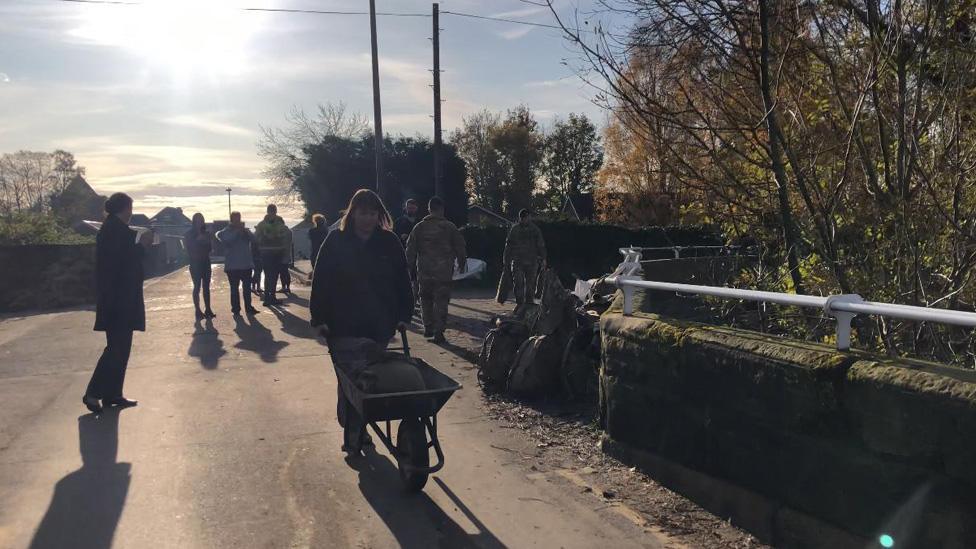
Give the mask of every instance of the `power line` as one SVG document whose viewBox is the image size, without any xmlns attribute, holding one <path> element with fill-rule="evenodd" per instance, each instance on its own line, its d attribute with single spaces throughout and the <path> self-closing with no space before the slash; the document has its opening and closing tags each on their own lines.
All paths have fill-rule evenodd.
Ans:
<svg viewBox="0 0 976 549">
<path fill-rule="evenodd" d="M 227 9 L 234 9 L 242 11 L 260 12 L 298 13 L 328 15 L 338 15 L 365 16 L 369 15 L 369 11 L 348 11 L 274 8 L 236 7 L 230 7 Z M 119 0 L 58 0 L 62 2 L 85 4 L 108 5 L 145 6 L 146 2 L 138 2 Z M 419 13 L 378 12 L 377 16 L 410 17 L 423 17 L 430 18 L 431 14 Z"/>
<path fill-rule="evenodd" d="M 350 16 L 369 16 L 369 11 L 348 11 L 278 8 L 232 7 L 228 9 L 236 9 L 242 11 L 310 14 Z M 564 30 L 556 25 L 546 24 L 513 19 L 450 11 L 440 11 L 441 15 L 451 15 L 459 17 L 523 25 L 559 30 Z M 62 2 L 84 4 L 107 5 L 144 6 L 146 2 L 119 0 L 58 0 Z M 389 12 L 378 12 L 376 16 L 431 18 L 432 14 L 424 13 Z M 522 0 L 531 4 L 535 3 Z"/>
<path fill-rule="evenodd" d="M 563 30 L 560 26 L 554 25 L 530 22 L 512 19 L 496 17 L 449 11 L 442 11 L 441 13 L 443 14 L 469 18 L 509 23 L 560 30 Z"/>
</svg>

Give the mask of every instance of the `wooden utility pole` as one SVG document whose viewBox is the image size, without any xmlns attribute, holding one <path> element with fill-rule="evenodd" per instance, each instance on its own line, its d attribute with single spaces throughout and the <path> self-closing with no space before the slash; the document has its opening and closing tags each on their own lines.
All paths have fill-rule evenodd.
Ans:
<svg viewBox="0 0 976 549">
<path fill-rule="evenodd" d="M 434 166 L 434 194 L 445 199 L 442 182 L 441 165 L 441 148 L 442 144 L 441 113 L 440 72 L 439 39 L 439 4 L 434 2 L 432 15 L 433 23 L 433 33 L 432 37 L 433 49 L 433 91 L 434 113 L 434 146 L 433 150 Z"/>
<path fill-rule="evenodd" d="M 372 79 L 374 110 L 374 125 L 376 184 L 376 192 L 383 198 L 385 190 L 383 186 L 383 137 L 379 79 L 378 54 L 375 0 L 370 0 L 371 55 L 372 59 Z"/>
</svg>

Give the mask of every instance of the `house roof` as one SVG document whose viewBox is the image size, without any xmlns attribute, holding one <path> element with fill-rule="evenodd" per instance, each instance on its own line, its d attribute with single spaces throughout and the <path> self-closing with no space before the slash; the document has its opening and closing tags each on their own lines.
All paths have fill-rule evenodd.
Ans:
<svg viewBox="0 0 976 549">
<path fill-rule="evenodd" d="M 472 204 L 474 205 L 469 206 L 468 211 L 474 210 L 486 215 L 506 224 L 511 225 L 512 221 L 495 212 L 476 204 Z"/>
<path fill-rule="evenodd" d="M 154 224 L 171 225 L 188 225 L 192 224 L 191 220 L 183 213 L 182 208 L 176 207 L 164 207 L 148 221 Z"/>
<path fill-rule="evenodd" d="M 64 189 L 64 194 L 68 195 L 71 194 L 77 194 L 81 196 L 88 196 L 97 198 L 100 197 L 85 179 L 82 175 L 75 175 Z"/>
<path fill-rule="evenodd" d="M 133 214 L 130 219 L 129 224 L 137 226 L 148 227 L 150 224 L 150 218 L 144 214 Z"/>
</svg>

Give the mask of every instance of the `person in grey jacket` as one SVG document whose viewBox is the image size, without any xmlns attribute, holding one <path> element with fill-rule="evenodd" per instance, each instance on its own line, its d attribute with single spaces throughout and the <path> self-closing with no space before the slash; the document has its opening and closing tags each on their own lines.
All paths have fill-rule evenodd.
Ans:
<svg viewBox="0 0 976 549">
<path fill-rule="evenodd" d="M 232 313 L 236 316 L 240 315 L 240 302 L 239 289 L 243 290 L 245 310 L 248 315 L 253 315 L 259 312 L 251 304 L 251 274 L 254 267 L 252 252 L 252 243 L 254 236 L 245 226 L 241 219 L 241 212 L 232 212 L 230 220 L 230 224 L 216 234 L 217 239 L 225 246 L 225 262 L 224 269 L 231 286 L 231 305 Z"/>
</svg>

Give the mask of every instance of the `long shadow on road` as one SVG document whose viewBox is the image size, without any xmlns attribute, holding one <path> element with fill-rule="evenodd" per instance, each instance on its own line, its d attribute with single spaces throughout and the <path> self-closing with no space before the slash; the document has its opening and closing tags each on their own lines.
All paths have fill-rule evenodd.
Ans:
<svg viewBox="0 0 976 549">
<path fill-rule="evenodd" d="M 256 316 L 251 316 L 248 323 L 241 317 L 235 317 L 235 326 L 234 330 L 240 341 L 234 345 L 236 348 L 255 353 L 266 363 L 272 363 L 277 361 L 278 355 L 283 348 L 290 344 L 284 341 L 275 340 L 271 330 L 267 328 L 258 320 Z"/>
<path fill-rule="evenodd" d="M 101 549 L 111 547 L 117 525 L 125 503 L 130 482 L 131 464 L 117 462 L 119 409 L 110 409 L 99 415 L 88 414 L 78 418 L 80 450 L 83 464 L 81 468 L 65 476 L 56 484 L 50 505 L 36 531 L 30 549 L 42 549 L 62 547 Z"/>
<path fill-rule="evenodd" d="M 318 338 L 314 330 L 310 325 L 309 321 L 292 313 L 286 306 L 276 306 L 268 308 L 277 318 L 281 323 L 282 331 L 291 336 L 297 338 L 318 340 L 320 345 L 325 345 L 324 339 Z"/>
<path fill-rule="evenodd" d="M 195 328 L 190 345 L 187 352 L 189 356 L 197 358 L 203 368 L 212 370 L 217 368 L 220 360 L 227 352 L 223 347 L 223 343 L 219 336 L 219 332 L 214 326 L 212 320 L 208 318 L 205 323 L 199 320 L 195 321 Z"/>
<path fill-rule="evenodd" d="M 389 458 L 370 450 L 365 457 L 348 458 L 348 464 L 359 472 L 359 488 L 373 509 L 384 522 L 396 539 L 399 547 L 434 547 L 502 549 L 506 547 L 438 477 L 433 479 L 453 503 L 477 529 L 477 533 L 471 534 L 444 512 L 439 505 L 425 493 L 413 494 L 404 493 L 398 471 Z"/>
</svg>

